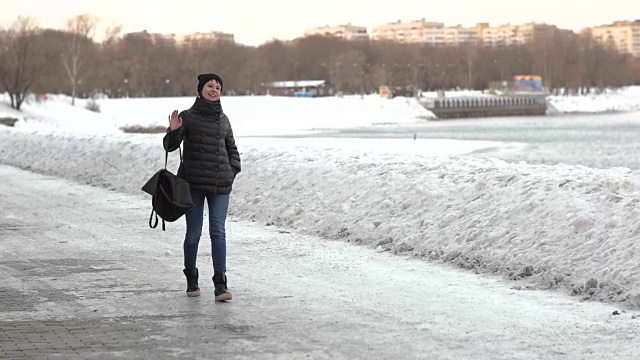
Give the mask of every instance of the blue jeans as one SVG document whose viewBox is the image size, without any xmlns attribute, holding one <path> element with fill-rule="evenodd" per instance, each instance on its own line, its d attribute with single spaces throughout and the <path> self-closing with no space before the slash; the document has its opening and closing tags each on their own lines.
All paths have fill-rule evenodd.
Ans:
<svg viewBox="0 0 640 360">
<path fill-rule="evenodd" d="M 206 193 L 200 190 L 191 188 L 191 192 L 193 207 L 185 214 L 187 229 L 183 247 L 184 249 L 184 262 L 185 268 L 196 268 L 196 263 L 199 243 L 202 231 L 203 223 L 204 201 L 206 197 L 209 210 L 209 231 L 211 242 L 213 267 L 215 273 L 226 273 L 226 241 L 225 224 L 229 202 L 229 194 L 224 195 L 218 194 Z"/>
</svg>

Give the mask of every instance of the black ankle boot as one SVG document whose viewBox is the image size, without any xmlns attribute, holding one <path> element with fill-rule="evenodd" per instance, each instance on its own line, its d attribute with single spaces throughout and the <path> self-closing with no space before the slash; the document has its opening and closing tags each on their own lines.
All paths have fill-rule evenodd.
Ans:
<svg viewBox="0 0 640 360">
<path fill-rule="evenodd" d="M 195 297 L 200 296 L 200 290 L 198 286 L 198 268 L 185 268 L 183 271 L 187 279 L 187 297 Z"/>
<path fill-rule="evenodd" d="M 232 299 L 232 295 L 227 289 L 227 276 L 223 273 L 214 273 L 213 281 L 215 289 L 215 301 L 227 301 Z"/>
</svg>

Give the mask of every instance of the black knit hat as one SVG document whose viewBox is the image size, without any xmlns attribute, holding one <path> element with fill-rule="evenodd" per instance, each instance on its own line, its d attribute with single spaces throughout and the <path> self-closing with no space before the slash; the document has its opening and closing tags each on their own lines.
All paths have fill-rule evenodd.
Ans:
<svg viewBox="0 0 640 360">
<path fill-rule="evenodd" d="M 222 80 L 220 76 L 214 73 L 204 73 L 206 74 L 201 74 L 197 77 L 198 81 L 198 95 L 200 96 L 203 88 L 206 83 L 212 80 L 216 80 L 220 85 L 222 91 L 223 84 Z"/>
</svg>

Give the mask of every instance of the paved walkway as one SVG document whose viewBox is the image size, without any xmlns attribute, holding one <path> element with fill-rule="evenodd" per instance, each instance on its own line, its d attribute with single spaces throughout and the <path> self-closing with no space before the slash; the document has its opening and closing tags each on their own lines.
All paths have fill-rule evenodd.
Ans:
<svg viewBox="0 0 640 360">
<path fill-rule="evenodd" d="M 615 307 L 596 303 L 583 303 L 554 293 L 512 290 L 513 283 L 476 275 L 333 241 L 289 233 L 280 229 L 244 222 L 228 222 L 229 285 L 235 299 L 229 303 L 214 303 L 209 243 L 202 242 L 200 260 L 202 298 L 186 298 L 181 263 L 182 221 L 168 224 L 167 232 L 147 228 L 149 201 L 145 196 L 129 196 L 0 165 L 0 359 L 148 359 L 169 358 L 236 359 L 639 359 L 640 320 L 628 313 L 612 316 Z"/>
</svg>

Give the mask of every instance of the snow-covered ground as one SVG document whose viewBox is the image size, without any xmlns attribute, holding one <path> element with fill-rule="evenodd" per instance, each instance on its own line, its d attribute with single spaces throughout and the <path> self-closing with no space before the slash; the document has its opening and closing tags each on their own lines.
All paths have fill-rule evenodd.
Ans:
<svg viewBox="0 0 640 360">
<path fill-rule="evenodd" d="M 415 99 L 397 98 L 390 101 L 377 96 L 337 98 L 295 98 L 260 96 L 256 97 L 224 97 L 224 109 L 232 121 L 234 133 L 244 136 L 264 136 L 290 134 L 305 134 L 312 133 L 320 128 L 338 128 L 379 124 L 395 124 L 410 123 L 435 117 L 432 113 L 421 106 Z M 0 101 L 0 116 L 12 116 L 25 120 L 15 125 L 18 129 L 41 130 L 45 129 L 69 133 L 119 133 L 121 127 L 132 126 L 168 126 L 167 109 L 185 109 L 193 105 L 194 97 L 166 98 L 154 98 L 102 99 L 96 101 L 100 106 L 100 114 L 87 111 L 85 107 L 87 100 L 77 98 L 75 109 L 68 106 L 69 100 L 62 96 L 51 96 L 46 102 L 28 104 L 24 108 L 24 114 L 19 114 L 4 105 L 9 101 L 6 95 L 4 101 Z"/>
<path fill-rule="evenodd" d="M 596 95 L 574 96 L 550 96 L 548 99 L 550 104 L 561 113 L 592 113 L 615 112 L 621 112 L 640 111 L 640 86 L 635 86 L 617 90 L 608 90 L 601 94 Z"/>
<path fill-rule="evenodd" d="M 318 137 L 320 129 L 421 124 L 432 116 L 412 99 L 368 97 L 305 99 L 266 97 L 223 98 L 223 106 L 232 122 L 243 161 L 243 170 L 236 182 L 230 210 L 233 216 L 293 228 L 305 232 L 394 252 L 453 264 L 482 273 L 495 273 L 518 280 L 514 286 L 557 289 L 583 297 L 640 306 L 640 205 L 640 172 L 621 167 L 600 170 L 578 165 L 535 165 L 465 155 L 487 149 L 518 147 L 522 144 L 491 141 L 432 139 L 366 139 Z M 140 187 L 163 163 L 161 134 L 133 135 L 118 131 L 124 125 L 166 125 L 169 111 L 189 107 L 194 98 L 99 100 L 101 114 L 86 111 L 81 100 L 74 109 L 64 97 L 54 97 L 43 103 L 27 105 L 19 115 L 0 102 L 0 117 L 13 116 L 21 119 L 14 128 L 0 127 L 0 162 L 127 192 L 141 194 Z M 572 113 L 579 109 L 638 109 L 637 87 L 604 97 L 557 100 L 553 105 L 562 112 Z M 176 169 L 178 155 L 172 154 L 170 168 Z M 297 134 L 296 139 L 273 136 Z"/>
</svg>

